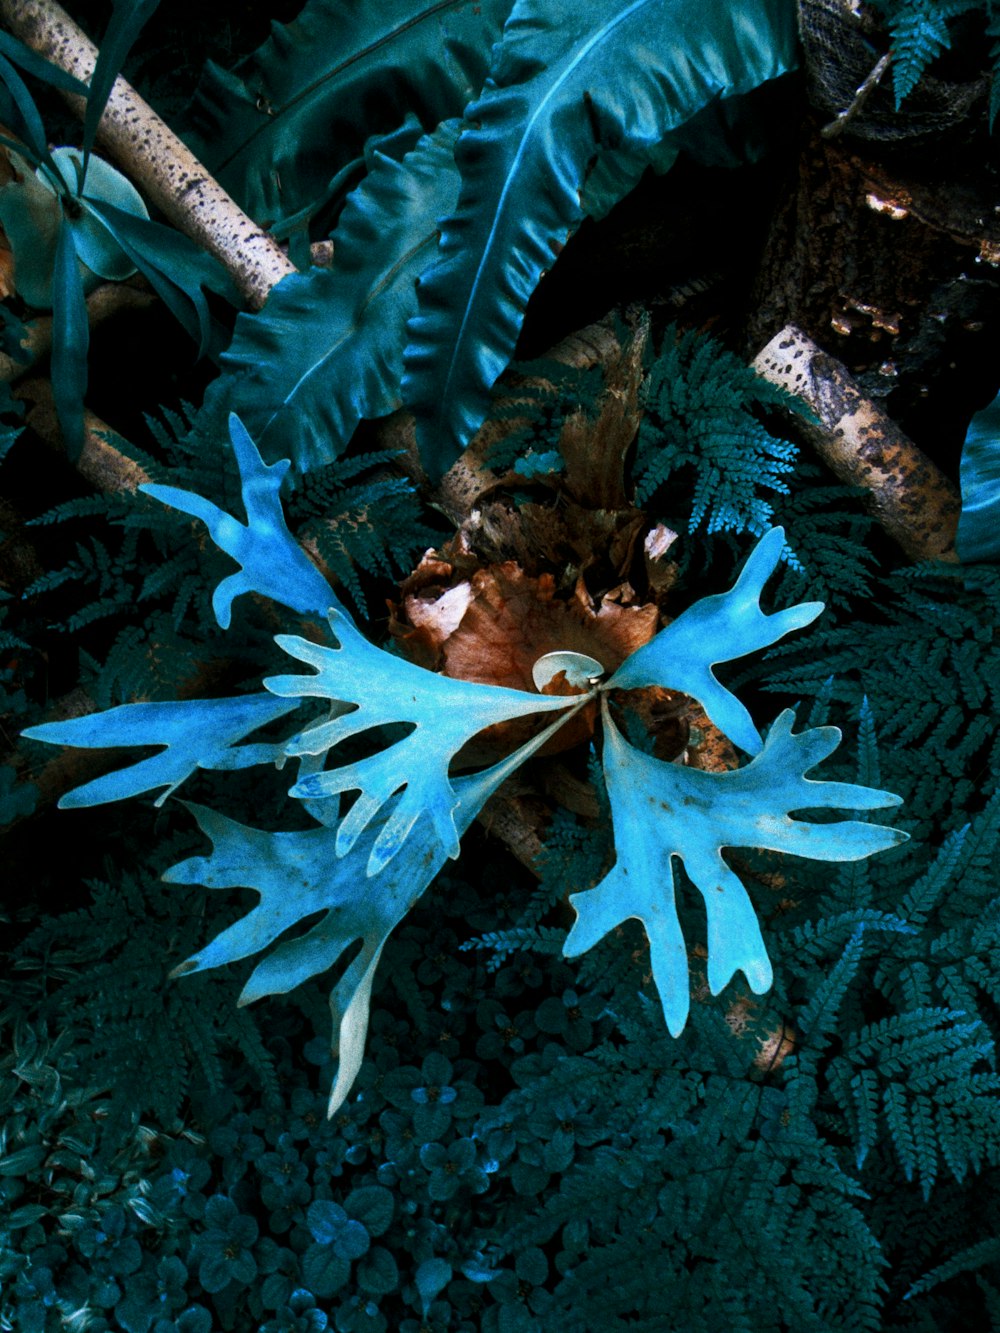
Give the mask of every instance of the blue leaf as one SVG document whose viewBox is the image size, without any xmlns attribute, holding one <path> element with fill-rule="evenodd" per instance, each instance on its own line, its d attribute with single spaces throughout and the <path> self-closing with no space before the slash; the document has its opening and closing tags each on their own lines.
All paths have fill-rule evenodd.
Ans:
<svg viewBox="0 0 1000 1333">
<path fill-rule="evenodd" d="M 142 28 L 158 7 L 159 0 L 115 0 L 112 17 L 104 34 L 90 81 L 84 120 L 83 149 L 85 162 L 90 156 L 102 115 L 116 80 L 127 55 Z"/>
<path fill-rule="evenodd" d="M 220 263 L 181 232 L 145 217 L 139 217 L 107 200 L 87 195 L 81 199 L 82 205 L 104 225 L 124 252 L 148 280 L 177 319 L 199 345 L 199 357 L 208 350 L 212 339 L 213 324 L 204 289 L 216 292 L 233 305 L 239 305 L 239 298 L 232 280 Z"/>
<path fill-rule="evenodd" d="M 377 150 L 368 151 L 369 173 L 347 200 L 334 234 L 334 267 L 289 276 L 277 286 L 260 312 L 239 316 L 232 343 L 222 359 L 225 374 L 213 385 L 212 397 L 220 397 L 244 419 L 268 456 L 290 455 L 300 470 L 320 466 L 341 455 L 360 419 L 382 417 L 399 407 L 406 322 L 416 309 L 416 280 L 437 247 L 439 218 L 453 210 L 458 195 L 458 177 L 452 156 L 459 123 L 451 120 L 409 146 L 401 161 Z"/>
<path fill-rule="evenodd" d="M 441 1258 L 430 1258 L 420 1263 L 413 1277 L 420 1298 L 422 1315 L 426 1318 L 431 1304 L 442 1290 L 447 1286 L 452 1276 L 452 1264 Z"/>
<path fill-rule="evenodd" d="M 716 774 L 660 761 L 627 745 L 611 718 L 604 698 L 604 767 L 615 829 L 616 864 L 596 888 L 569 897 L 579 915 L 563 947 L 566 957 L 576 957 L 628 918 L 642 920 L 649 939 L 652 969 L 669 1031 L 676 1037 L 685 1026 L 689 1005 L 687 952 L 675 906 L 673 858 L 677 857 L 704 898 L 707 916 L 708 982 L 712 994 L 718 994 L 738 970 L 744 973 L 752 991 L 763 994 L 772 984 L 771 966 L 753 908 L 744 886 L 722 858 L 722 848 L 759 847 L 829 861 L 858 860 L 907 840 L 905 832 L 861 821 L 812 824 L 791 818 L 793 812 L 830 807 L 873 809 L 900 804 L 898 796 L 858 785 L 805 779 L 805 774 L 836 748 L 841 732 L 830 726 L 792 734 L 792 711 L 782 713 L 772 727 L 761 754 L 744 769 Z"/>
<path fill-rule="evenodd" d="M 965 563 L 1000 560 L 1000 394 L 988 406 L 973 417 L 968 429 L 961 458 L 960 473 L 962 504 L 956 546 L 961 560 Z"/>
<path fill-rule="evenodd" d="M 292 23 L 273 26 L 269 40 L 228 73 L 209 63 L 191 109 L 198 155 L 224 187 L 256 221 L 272 229 L 298 206 L 311 213 L 329 197 L 331 177 L 358 155 L 369 136 L 390 133 L 413 111 L 427 130 L 460 113 L 482 86 L 492 48 L 511 7 L 509 0 L 308 0 Z"/>
<path fill-rule="evenodd" d="M 809 624 L 823 611 L 823 602 L 802 603 L 772 615 L 764 615 L 758 601 L 764 585 L 776 567 L 784 547 L 784 531 L 781 527 L 771 529 L 755 546 L 733 588 L 727 593 L 702 598 L 625 661 L 608 683 L 610 688 L 630 689 L 652 685 L 679 691 L 699 699 L 711 721 L 749 754 L 758 754 L 762 743 L 748 711 L 715 677 L 711 667 L 767 647 L 786 634 Z"/>
<path fill-rule="evenodd" d="M 319 756 L 349 737 L 387 724 L 405 723 L 413 727 L 411 733 L 382 752 L 343 766 L 307 775 L 292 790 L 291 795 L 314 799 L 356 789 L 362 792 L 338 829 L 337 855 L 345 855 L 387 801 L 404 789 L 371 851 L 369 874 L 377 873 L 403 846 L 419 815 L 427 813 L 448 857 L 459 855 L 459 833 L 454 820 L 458 797 L 447 770 L 456 753 L 473 736 L 495 722 L 578 705 L 581 696 L 547 696 L 453 679 L 431 672 L 389 654 L 367 642 L 345 615 L 332 611 L 329 622 L 340 647 L 334 650 L 294 636 L 277 636 L 277 643 L 294 657 L 316 668 L 316 675 L 270 677 L 264 687 L 287 698 L 314 695 L 356 707 L 312 727 L 288 743 L 288 754 Z"/>
<path fill-rule="evenodd" d="M 27 87 L 17 72 L 4 55 L 0 53 L 0 78 L 9 91 L 22 122 L 22 128 L 25 140 L 32 150 L 36 162 L 50 162 L 46 133 L 39 111 Z"/>
<path fill-rule="evenodd" d="M 387 937 L 435 878 L 448 853 L 431 820 L 421 815 L 407 842 L 406 853 L 370 873 L 371 858 L 384 826 L 380 821 L 352 840 L 351 850 L 342 856 L 338 849 L 339 828 L 322 827 L 301 832 L 265 832 L 249 828 L 202 806 L 188 806 L 215 847 L 212 854 L 178 863 L 164 877 L 168 882 L 223 887 L 249 886 L 260 894 L 260 904 L 175 970 L 176 976 L 240 960 L 260 951 L 302 918 L 324 911 L 322 919 L 303 935 L 284 941 L 257 965 L 243 989 L 240 1004 L 287 991 L 334 965 L 358 940 L 362 947 L 334 988 L 330 1000 L 334 1030 L 333 1052 L 340 1058 L 329 1109 L 332 1116 L 348 1094 L 362 1062 L 374 973 Z M 455 779 L 455 821 L 462 834 L 488 798 L 566 719 L 559 720 L 502 762 L 475 776 Z"/>
<path fill-rule="evenodd" d="M 109 203 L 135 216 L 148 218 L 148 211 L 139 193 L 126 177 L 110 164 L 95 155 L 90 155 L 84 175 L 84 159 L 79 150 L 71 146 L 52 149 L 51 159 L 55 170 L 43 166 L 35 173 L 44 186 L 58 193 L 67 193 L 82 203 L 87 199 L 95 199 Z M 109 280 L 120 281 L 132 275 L 137 269 L 103 223 L 84 211 L 81 216 L 68 219 L 73 229 L 77 252 L 80 259 L 92 273 Z"/>
<path fill-rule="evenodd" d="M 62 92 L 86 98 L 89 92 L 88 85 L 82 82 L 28 47 L 8 33 L 0 31 L 0 52 L 12 62 L 28 73 Z"/>
<path fill-rule="evenodd" d="M 77 808 L 123 799 L 161 787 L 168 788 L 157 800 L 158 805 L 197 768 L 233 769 L 282 759 L 282 746 L 267 743 L 231 748 L 252 731 L 292 711 L 298 705 L 262 694 L 224 699 L 127 704 L 101 713 L 33 726 L 22 733 L 25 737 L 50 743 L 88 748 L 106 748 L 122 746 L 166 746 L 163 752 L 82 785 L 62 797 L 59 808 Z"/>
<path fill-rule="evenodd" d="M 325 613 L 339 602 L 331 588 L 288 531 L 279 496 L 281 484 L 291 465 L 287 458 L 268 466 L 235 413 L 229 419 L 231 439 L 240 474 L 247 525 L 242 524 L 211 501 L 186 490 L 150 482 L 138 488 L 162 502 L 205 522 L 216 545 L 239 563 L 242 569 L 223 580 L 213 593 L 213 609 L 220 627 L 229 628 L 233 600 L 244 592 L 255 591 L 297 611 Z"/>
<path fill-rule="evenodd" d="M 13 172 L 12 178 L 0 187 L 0 222 L 14 255 L 17 293 L 28 305 L 41 309 L 51 308 L 55 253 L 64 218 L 60 202 L 39 171 L 35 171 L 23 155 L 12 148 L 6 147 L 7 157 Z"/>
<path fill-rule="evenodd" d="M 56 250 L 63 227 L 70 227 L 87 291 L 96 285 L 97 276 L 119 281 L 135 272 L 135 267 L 101 221 L 86 212 L 86 202 L 80 195 L 82 179 L 89 195 L 145 217 L 147 209 L 137 191 L 123 175 L 102 159 L 92 155 L 84 180 L 82 154 L 74 147 L 54 148 L 36 171 L 20 153 L 9 148 L 7 155 L 14 174 L 0 189 L 0 220 L 14 254 L 17 292 L 28 304 L 41 308 L 51 307 L 56 298 L 53 289 Z M 71 212 L 63 206 L 68 195 L 84 207 Z"/>
</svg>

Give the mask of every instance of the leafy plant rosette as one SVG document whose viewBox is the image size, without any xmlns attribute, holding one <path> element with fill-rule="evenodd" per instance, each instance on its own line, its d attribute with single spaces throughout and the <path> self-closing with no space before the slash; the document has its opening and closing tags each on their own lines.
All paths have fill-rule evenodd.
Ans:
<svg viewBox="0 0 1000 1333">
<path fill-rule="evenodd" d="M 290 795 L 301 801 L 314 826 L 301 831 L 271 832 L 248 827 L 201 805 L 188 806 L 214 849 L 170 868 L 168 882 L 255 889 L 260 903 L 173 971 L 176 976 L 258 955 L 305 918 L 321 917 L 303 934 L 283 939 L 255 966 L 238 1003 L 289 990 L 332 967 L 361 942 L 332 991 L 333 1051 L 340 1060 L 330 1099 L 331 1115 L 344 1103 L 362 1063 L 373 980 L 384 943 L 448 859 L 458 857 L 460 838 L 497 787 L 585 704 L 599 697 L 604 730 L 603 764 L 615 834 L 616 863 L 596 887 L 570 896 L 578 917 L 563 946 L 566 957 L 577 957 L 629 917 L 640 919 L 649 938 L 652 969 L 669 1031 L 678 1035 L 690 1008 L 687 954 L 675 904 L 676 860 L 705 899 L 709 988 L 716 995 L 740 971 L 757 995 L 772 985 L 771 963 L 749 895 L 722 855 L 724 848 L 757 847 L 829 861 L 857 861 L 906 840 L 899 830 L 863 821 L 810 822 L 793 816 L 809 810 L 871 810 L 900 804 L 897 795 L 856 784 L 813 780 L 806 776 L 840 741 L 835 726 L 792 732 L 793 712 L 783 711 L 762 741 L 747 709 L 714 675 L 713 667 L 767 647 L 817 618 L 824 604 L 804 602 L 770 615 L 761 610 L 760 595 L 784 548 L 782 528 L 772 528 L 756 545 L 730 591 L 698 600 L 602 681 L 599 664 L 578 654 L 549 654 L 536 665 L 536 685 L 562 672 L 581 693 L 553 696 L 442 677 L 368 643 L 288 530 L 278 494 L 290 461 L 267 464 L 235 415 L 229 426 L 242 484 L 245 524 L 195 493 L 156 483 L 142 488 L 156 499 L 205 522 L 215 543 L 241 566 L 214 589 L 213 608 L 221 628 L 229 627 L 233 599 L 252 590 L 297 612 L 328 617 L 330 644 L 279 634 L 279 647 L 313 672 L 267 678 L 260 694 L 219 699 L 129 704 L 88 716 L 32 727 L 23 734 L 37 740 L 84 747 L 161 746 L 159 753 L 72 790 L 59 804 L 78 808 L 159 790 L 159 804 L 197 769 L 229 770 L 296 759 L 299 767 Z M 744 768 L 715 774 L 656 759 L 626 741 L 607 707 L 612 691 L 663 687 L 697 698 L 711 721 L 752 758 Z M 455 776 L 449 770 L 462 745 L 490 725 L 536 714 L 555 718 L 515 752 L 484 770 Z M 336 749 L 354 737 L 379 740 L 379 729 L 401 724 L 408 733 L 368 755 L 343 763 Z M 247 737 L 311 703 L 314 711 L 284 742 Z M 358 793 L 345 812 L 339 797 Z"/>
</svg>

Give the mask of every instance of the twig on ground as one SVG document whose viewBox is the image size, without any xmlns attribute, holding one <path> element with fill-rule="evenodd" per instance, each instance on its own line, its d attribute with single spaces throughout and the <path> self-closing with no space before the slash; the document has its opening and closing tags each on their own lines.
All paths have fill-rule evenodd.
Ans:
<svg viewBox="0 0 1000 1333">
<path fill-rule="evenodd" d="M 84 411 L 84 446 L 75 464 L 77 471 L 96 489 L 105 494 L 135 492 L 139 485 L 152 480 L 145 470 L 127 454 L 124 440 L 110 427 L 90 411 Z M 61 451 L 63 447 L 62 433 L 57 416 L 51 387 L 48 381 L 37 378 L 20 384 L 14 396 L 27 403 L 26 424 L 51 447 Z"/>
</svg>

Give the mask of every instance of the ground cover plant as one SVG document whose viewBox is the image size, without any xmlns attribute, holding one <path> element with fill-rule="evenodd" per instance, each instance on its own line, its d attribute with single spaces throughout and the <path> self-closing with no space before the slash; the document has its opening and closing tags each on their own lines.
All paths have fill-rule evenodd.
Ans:
<svg viewBox="0 0 1000 1333">
<path fill-rule="evenodd" d="M 736 5 L 633 0 L 367 5 L 334 0 L 206 13 L 149 3 L 56 7 L 43 0 L 0 5 L 3 275 L 2 728 L 11 750 L 0 777 L 7 866 L 0 1004 L 0 1327 L 30 1330 L 301 1330 L 932 1329 L 997 1320 L 997 770 L 996 374 L 986 344 L 999 316 L 990 58 L 991 6 Z M 828 107 L 830 51 L 852 71 L 846 100 Z M 181 137 L 113 82 L 121 67 Z M 927 185 L 937 151 L 963 180 Z M 924 112 L 943 84 L 959 119 Z"/>
</svg>

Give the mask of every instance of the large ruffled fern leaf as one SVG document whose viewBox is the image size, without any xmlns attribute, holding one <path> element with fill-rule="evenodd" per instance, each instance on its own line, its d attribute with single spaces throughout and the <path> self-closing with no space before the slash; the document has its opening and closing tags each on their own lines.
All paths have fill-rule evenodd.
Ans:
<svg viewBox="0 0 1000 1333">
<path fill-rule="evenodd" d="M 369 136 L 391 132 L 412 109 L 428 132 L 442 120 L 458 115 L 479 90 L 512 0 L 314 0 L 310 0 L 293 23 L 274 27 L 269 41 L 229 73 L 210 64 L 191 109 L 198 149 L 208 167 L 251 216 L 266 226 L 324 200 L 331 178 L 361 152 Z"/>
<path fill-rule="evenodd" d="M 291 275 L 277 286 L 260 312 L 239 316 L 232 344 L 223 358 L 224 373 L 214 382 L 206 404 L 221 404 L 241 416 L 268 457 L 290 457 L 300 472 L 329 463 L 343 451 L 360 419 L 384 416 L 399 407 L 406 322 L 416 309 L 416 280 L 437 249 L 439 219 L 453 210 L 458 196 L 458 176 L 452 155 L 459 122 L 447 121 L 432 134 L 421 137 L 399 161 L 375 148 L 368 151 L 369 173 L 349 197 L 334 233 L 334 268 Z"/>
<path fill-rule="evenodd" d="M 795 7 L 786 0 L 767 0 L 751 8 L 722 0 L 585 0 L 568 8 L 551 0 L 518 0 L 506 26 L 501 47 L 482 96 L 465 113 L 472 127 L 461 136 L 455 155 L 463 180 L 457 213 L 445 224 L 438 260 L 421 282 L 418 315 L 411 321 L 404 398 L 417 414 L 419 438 L 431 473 L 445 469 L 487 414 L 491 387 L 512 356 L 528 297 L 584 214 L 581 193 L 591 164 L 602 153 L 623 152 L 632 162 L 656 155 L 664 138 L 717 99 L 743 94 L 794 67 L 796 47 Z"/>
</svg>

